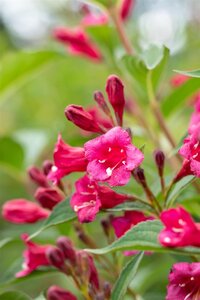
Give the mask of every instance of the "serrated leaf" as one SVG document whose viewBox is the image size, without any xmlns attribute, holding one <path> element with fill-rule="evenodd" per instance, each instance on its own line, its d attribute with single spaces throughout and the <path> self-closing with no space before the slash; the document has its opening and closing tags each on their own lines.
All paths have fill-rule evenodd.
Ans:
<svg viewBox="0 0 200 300">
<path fill-rule="evenodd" d="M 200 248 L 195 247 L 173 248 L 169 248 L 163 247 L 159 244 L 158 240 L 158 236 L 159 232 L 163 229 L 163 226 L 159 220 L 154 220 L 150 221 L 142 222 L 133 227 L 129 230 L 120 238 L 108 246 L 100 249 L 84 249 L 90 253 L 99 254 L 104 254 L 112 252 L 128 250 L 151 251 L 163 253 L 172 253 L 190 255 L 194 254 L 195 255 L 200 255 Z"/>
<path fill-rule="evenodd" d="M 180 74 L 186 75 L 187 76 L 196 78 L 200 78 L 200 69 L 196 69 L 194 70 L 188 71 L 174 70 L 174 72 L 176 72 Z"/>
<path fill-rule="evenodd" d="M 167 199 L 167 207 L 168 207 L 172 206 L 174 202 L 180 193 L 189 185 L 194 181 L 195 177 L 191 175 L 191 176 L 184 177 L 182 180 L 178 181 L 173 189 L 169 195 Z"/>
<path fill-rule="evenodd" d="M 116 282 L 113 289 L 111 297 L 111 300 L 118 300 L 123 299 L 123 298 L 130 283 L 133 279 L 136 274 L 137 271 L 144 254 L 143 252 L 133 257 L 122 270 L 119 277 Z"/>
<path fill-rule="evenodd" d="M 40 229 L 36 232 L 30 236 L 30 239 L 34 238 L 36 236 L 46 229 L 52 226 L 54 226 L 61 223 L 68 222 L 69 222 L 75 219 L 76 218 L 76 214 L 75 213 L 72 209 L 69 203 L 69 198 L 66 199 L 55 206 L 51 214 L 42 224 Z"/>
<path fill-rule="evenodd" d="M 173 90 L 171 94 L 164 99 L 163 100 L 161 104 L 161 109 L 164 116 L 167 117 L 171 115 L 173 113 L 183 105 L 184 105 L 185 100 L 186 100 L 196 92 L 200 87 L 200 80 L 196 78 L 191 78 L 182 85 L 179 87 Z"/>
<path fill-rule="evenodd" d="M 21 292 L 17 291 L 9 291 L 7 292 L 6 292 L 0 295 L 0 300 L 31 300 L 32 298 L 25 294 Z"/>
</svg>

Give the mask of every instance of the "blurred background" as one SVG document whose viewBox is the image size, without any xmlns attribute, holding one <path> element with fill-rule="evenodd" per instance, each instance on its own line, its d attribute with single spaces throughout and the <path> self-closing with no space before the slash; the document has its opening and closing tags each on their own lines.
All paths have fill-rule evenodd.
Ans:
<svg viewBox="0 0 200 300">
<path fill-rule="evenodd" d="M 22 198 L 33 199 L 31 186 L 26 176 L 26 170 L 29 165 L 35 164 L 39 166 L 42 161 L 47 158 L 52 159 L 52 150 L 60 131 L 68 143 L 74 145 L 82 145 L 88 137 L 81 137 L 79 130 L 66 121 L 64 114 L 64 109 L 70 102 L 86 106 L 93 106 L 93 91 L 98 90 L 104 91 L 106 79 L 109 74 L 115 70 L 110 65 L 109 59 L 101 63 L 96 63 L 84 58 L 69 55 L 64 47 L 52 39 L 52 30 L 57 26 L 77 26 L 83 16 L 82 7 L 84 1 L 88 3 L 91 1 L 59 0 L 0 0 L 0 201 L 3 205 L 5 201 L 15 198 Z M 165 85 L 167 93 L 171 91 L 170 78 L 173 74 L 173 69 L 194 69 L 199 67 L 200 39 L 200 0 L 136 0 L 133 12 L 126 25 L 126 29 L 138 53 L 145 51 L 150 45 L 167 46 L 171 51 L 171 56 L 165 75 Z M 1 274 L 0 284 L 10 280 L 15 268 L 13 264 L 23 249 L 22 243 L 15 238 L 7 247 L 2 249 L 1 258 L 3 257 L 0 268 Z M 57 282 L 61 279 L 48 275 L 43 283 L 36 277 L 30 285 L 18 282 L 14 287 L 28 292 L 34 297 L 53 281 Z M 190 109 L 180 110 L 179 115 L 173 115 L 168 119 L 169 124 L 180 137 L 186 130 Z M 25 230 L 33 233 L 39 225 L 34 225 L 25 228 L 9 224 L 2 219 L 0 237 L 4 238 L 11 236 L 15 237 Z M 44 242 L 53 240 L 57 235 L 57 231 L 52 229 L 39 236 L 39 240 Z M 133 126 L 135 130 L 136 140 L 142 141 L 142 131 L 133 120 Z M 115 55 L 119 60 L 124 54 L 123 50 L 119 47 L 116 40 Z M 148 272 L 143 270 L 140 276 L 149 276 L 153 280 L 149 265 Z M 163 274 L 163 281 L 166 282 L 168 268 Z M 71 229 L 60 226 L 60 230 L 65 232 Z M 156 259 L 162 261 L 162 257 L 158 255 Z M 167 266 L 171 263 L 171 258 L 168 259 Z M 105 40 L 105 47 L 110 42 Z M 146 258 L 150 264 L 151 258 Z M 145 98 L 141 101 L 145 105 Z M 91 7 L 94 11 L 98 9 Z M 149 148 L 153 150 L 152 144 Z"/>
</svg>

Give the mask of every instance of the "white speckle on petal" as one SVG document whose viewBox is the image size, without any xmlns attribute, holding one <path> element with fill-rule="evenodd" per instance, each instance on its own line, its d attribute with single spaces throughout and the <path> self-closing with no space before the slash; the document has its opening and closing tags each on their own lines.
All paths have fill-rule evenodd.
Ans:
<svg viewBox="0 0 200 300">
<path fill-rule="evenodd" d="M 106 170 L 107 175 L 110 176 L 112 175 L 112 170 L 109 166 Z"/>
<path fill-rule="evenodd" d="M 108 149 L 108 152 L 111 152 L 112 150 L 112 148 L 110 146 Z"/>
<path fill-rule="evenodd" d="M 165 237 L 164 240 L 164 242 L 168 243 L 172 241 L 171 240 L 169 237 Z"/>
<path fill-rule="evenodd" d="M 99 163 L 105 163 L 106 160 L 104 159 L 102 160 L 98 160 Z"/>
<path fill-rule="evenodd" d="M 59 169 L 55 166 L 52 166 L 51 171 L 53 172 L 55 172 Z"/>
<path fill-rule="evenodd" d="M 194 277 L 191 277 L 190 280 L 193 281 L 194 279 Z"/>
<path fill-rule="evenodd" d="M 183 284 L 179 284 L 180 287 L 185 287 L 185 283 L 181 283 Z"/>
</svg>

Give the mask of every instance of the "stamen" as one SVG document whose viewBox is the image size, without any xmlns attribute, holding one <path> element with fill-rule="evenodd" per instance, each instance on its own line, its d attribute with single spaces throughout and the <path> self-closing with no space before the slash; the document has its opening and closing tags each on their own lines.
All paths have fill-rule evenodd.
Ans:
<svg viewBox="0 0 200 300">
<path fill-rule="evenodd" d="M 181 228 L 177 228 L 173 227 L 172 230 L 173 232 L 178 233 L 183 232 L 183 229 Z"/>
<path fill-rule="evenodd" d="M 181 287 L 185 287 L 186 284 L 184 283 L 178 285 Z"/>
<path fill-rule="evenodd" d="M 106 160 L 104 159 L 102 160 L 98 160 L 100 164 L 101 163 L 105 163 Z"/>
<path fill-rule="evenodd" d="M 95 200 L 90 200 L 89 202 L 85 202 L 81 205 L 79 206 L 75 205 L 74 207 L 74 211 L 77 212 L 81 209 L 84 208 L 88 207 L 89 206 L 93 206 L 97 203 L 96 202 Z"/>
<path fill-rule="evenodd" d="M 164 240 L 164 242 L 169 243 L 171 242 L 171 238 L 167 237 L 165 237 Z"/>
<path fill-rule="evenodd" d="M 190 280 L 193 281 L 194 279 L 194 277 L 191 277 Z"/>
<path fill-rule="evenodd" d="M 124 166 L 126 163 L 126 161 L 123 160 L 122 163 Z"/>
<path fill-rule="evenodd" d="M 108 152 L 111 152 L 112 150 L 112 148 L 110 146 L 108 149 Z"/>
<path fill-rule="evenodd" d="M 55 172 L 59 169 L 55 166 L 56 165 L 52 166 L 51 171 L 54 172 Z"/>
<path fill-rule="evenodd" d="M 183 226 L 186 225 L 186 222 L 181 219 L 180 220 L 179 218 L 178 223 Z"/>
<path fill-rule="evenodd" d="M 124 149 L 121 149 L 120 152 L 123 153 L 124 151 Z"/>
</svg>

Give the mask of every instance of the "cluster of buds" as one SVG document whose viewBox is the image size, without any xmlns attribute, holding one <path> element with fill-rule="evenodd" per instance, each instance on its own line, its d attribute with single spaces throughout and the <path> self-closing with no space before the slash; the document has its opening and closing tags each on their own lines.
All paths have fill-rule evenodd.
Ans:
<svg viewBox="0 0 200 300">
<path fill-rule="evenodd" d="M 50 245 L 40 245 L 35 243 L 30 240 L 28 234 L 23 234 L 22 238 L 27 248 L 23 253 L 24 259 L 23 267 L 22 271 L 18 272 L 16 275 L 17 278 L 26 276 L 31 273 L 38 268 L 50 266 L 55 268 L 67 276 L 71 276 L 77 288 L 85 295 L 90 295 L 90 298 L 95 300 L 99 299 L 99 295 L 103 295 L 104 299 L 108 299 L 108 283 L 100 284 L 99 276 L 92 256 L 86 252 L 82 250 L 77 250 L 74 246 L 71 240 L 67 237 L 63 236 L 58 238 L 56 242 L 56 246 Z M 54 286 L 49 288 L 47 295 L 47 300 L 63 300 L 68 299 L 73 300 L 77 298 L 69 292 L 59 287 Z M 111 289 L 109 287 L 109 292 Z M 65 298 L 68 296 L 70 298 Z"/>
<path fill-rule="evenodd" d="M 33 166 L 28 169 L 28 173 L 30 178 L 32 182 L 34 182 L 37 186 L 36 190 L 34 194 L 34 197 L 37 202 L 30 201 L 26 199 L 15 199 L 8 201 L 3 205 L 2 212 L 3 217 L 8 221 L 14 223 L 19 224 L 34 223 L 43 219 L 47 218 L 50 214 L 55 205 L 64 200 L 65 196 L 63 192 L 60 187 L 60 182 L 56 185 L 52 185 L 51 181 L 49 181 L 47 177 L 52 167 L 52 162 L 48 161 L 44 161 L 43 168 L 42 170 L 38 169 L 37 167 Z"/>
</svg>

